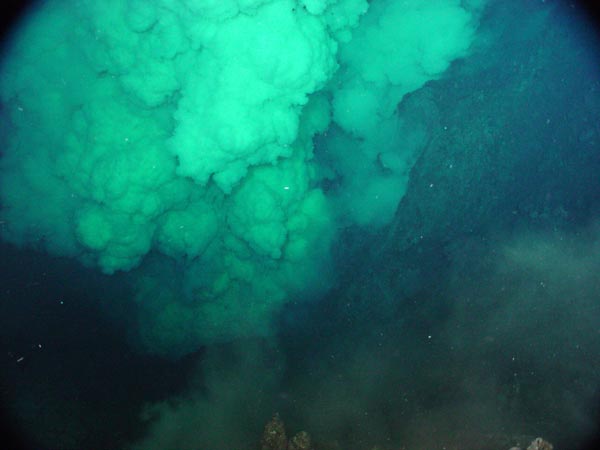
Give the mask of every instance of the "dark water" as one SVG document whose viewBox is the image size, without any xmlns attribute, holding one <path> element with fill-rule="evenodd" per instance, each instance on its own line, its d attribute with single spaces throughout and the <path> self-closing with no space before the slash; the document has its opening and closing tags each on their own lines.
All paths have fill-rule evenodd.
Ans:
<svg viewBox="0 0 600 450">
<path fill-rule="evenodd" d="M 513 446 L 525 448 L 534 437 L 542 436 L 559 449 L 587 448 L 598 427 L 600 416 L 600 98 L 600 56 L 595 23 L 581 8 L 555 2 L 491 2 L 483 9 L 470 55 L 454 61 L 443 76 L 406 95 L 395 110 L 427 131 L 426 140 L 411 169 L 405 192 L 390 223 L 379 227 L 343 222 L 333 243 L 332 259 L 323 275 L 334 280 L 327 289 L 307 299 L 296 293 L 276 312 L 274 332 L 185 347 L 175 358 L 141 349 L 138 336 L 142 306 L 135 300 L 135 279 L 122 272 L 106 276 L 93 267 L 83 267 L 76 257 L 60 257 L 43 242 L 0 244 L 0 378 L 4 422 L 28 447 L 39 449 L 258 449 L 264 425 L 278 411 L 290 435 L 304 429 L 311 434 L 315 449 L 508 449 Z M 319 135 L 315 140 L 315 161 L 322 166 L 331 165 L 327 140 Z M 323 176 L 320 187 L 333 198 L 344 188 L 343 177 Z M 168 262 L 170 276 L 187 263 Z M 146 259 L 158 258 L 156 249 Z"/>
</svg>

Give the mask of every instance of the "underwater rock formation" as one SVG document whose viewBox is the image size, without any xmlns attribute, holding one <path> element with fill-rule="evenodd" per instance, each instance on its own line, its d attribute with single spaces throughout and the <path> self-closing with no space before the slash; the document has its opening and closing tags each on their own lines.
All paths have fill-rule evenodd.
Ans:
<svg viewBox="0 0 600 450">
<path fill-rule="evenodd" d="M 527 448 L 526 450 L 553 450 L 553 445 L 547 441 L 540 437 L 534 439 Z M 513 446 L 508 450 L 521 450 L 521 448 L 517 446 Z"/>
<path fill-rule="evenodd" d="M 539 437 L 534 440 L 531 443 L 527 448 L 527 450 L 553 450 L 553 445 L 547 441 L 540 437 Z"/>
<path fill-rule="evenodd" d="M 283 422 L 277 413 L 276 413 L 270 421 L 266 424 L 261 442 L 261 450 L 286 450 L 287 446 L 287 439 Z"/>
<path fill-rule="evenodd" d="M 287 450 L 311 450 L 311 440 L 309 435 L 306 431 L 301 431 L 293 437 L 289 441 Z"/>
<path fill-rule="evenodd" d="M 303 430 L 299 432 L 288 441 L 286 437 L 285 426 L 278 413 L 276 413 L 270 421 L 266 424 L 261 442 L 261 450 L 312 450 L 311 439 L 309 434 Z"/>
<path fill-rule="evenodd" d="M 313 444 L 310 435 L 305 431 L 301 431 L 288 440 L 286 436 L 285 425 L 278 413 L 275 413 L 272 418 L 265 426 L 261 442 L 261 450 L 341 450 L 340 444 L 336 441 L 326 443 L 322 442 Z M 553 450 L 554 446 L 549 442 L 540 437 L 531 441 L 526 450 Z M 484 443 L 480 442 L 474 446 L 463 443 L 456 447 L 452 446 L 447 448 L 477 449 L 488 448 L 500 448 L 490 442 Z M 523 450 L 518 444 L 508 450 Z M 383 450 L 378 446 L 373 446 L 370 450 Z M 528 438 L 522 437 L 516 442 L 520 441 Z M 515 438 L 509 438 L 507 435 L 506 438 L 514 441 Z M 407 449 L 403 445 L 402 449 Z"/>
</svg>

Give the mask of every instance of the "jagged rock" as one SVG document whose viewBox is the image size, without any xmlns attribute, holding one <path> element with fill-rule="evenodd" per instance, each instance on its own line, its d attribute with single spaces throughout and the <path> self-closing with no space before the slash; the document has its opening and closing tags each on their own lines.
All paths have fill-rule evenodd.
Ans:
<svg viewBox="0 0 600 450">
<path fill-rule="evenodd" d="M 531 443 L 527 448 L 527 450 L 553 450 L 553 445 L 540 437 L 539 437 L 534 440 Z"/>
<path fill-rule="evenodd" d="M 301 431 L 291 438 L 288 445 L 288 450 L 310 450 L 312 449 L 310 436 L 306 431 Z"/>
<path fill-rule="evenodd" d="M 261 450 L 287 450 L 287 439 L 283 422 L 277 413 L 276 413 L 270 421 L 266 424 L 261 441 Z"/>
</svg>

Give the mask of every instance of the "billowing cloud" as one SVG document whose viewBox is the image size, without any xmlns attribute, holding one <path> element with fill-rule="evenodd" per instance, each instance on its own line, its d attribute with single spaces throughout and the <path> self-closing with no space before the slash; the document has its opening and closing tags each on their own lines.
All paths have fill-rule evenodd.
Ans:
<svg viewBox="0 0 600 450">
<path fill-rule="evenodd" d="M 405 94 L 442 75 L 453 59 L 466 55 L 475 29 L 477 9 L 457 1 L 274 0 L 86 1 L 73 3 L 58 0 L 45 3 L 30 15 L 7 48 L 0 72 L 0 94 L 5 122 L 0 184 L 4 240 L 75 258 L 106 273 L 131 271 L 140 326 L 132 333 L 146 350 L 179 356 L 203 343 L 273 333 L 273 317 L 287 301 L 311 298 L 332 283 L 330 249 L 341 225 L 382 225 L 392 217 L 425 134 L 421 118 L 400 117 L 395 108 Z M 334 181 L 326 193 L 321 187 L 326 177 Z M 322 136 L 317 147 L 312 143 L 316 135 Z"/>
</svg>

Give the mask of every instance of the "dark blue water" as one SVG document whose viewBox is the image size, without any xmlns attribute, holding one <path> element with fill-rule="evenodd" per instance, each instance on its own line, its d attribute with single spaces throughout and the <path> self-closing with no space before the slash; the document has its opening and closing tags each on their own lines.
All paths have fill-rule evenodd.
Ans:
<svg viewBox="0 0 600 450">
<path fill-rule="evenodd" d="M 406 95 L 397 107 L 398 115 L 429 118 L 427 141 L 411 169 L 406 191 L 390 223 L 382 228 L 345 224 L 334 244 L 328 273 L 336 276 L 330 288 L 310 300 L 288 301 L 275 318 L 275 333 L 201 345 L 177 359 L 141 352 L 137 337 L 141 305 L 133 300 L 135 286 L 128 274 L 105 275 L 70 258 L 51 256 L 42 244 L 18 246 L 4 241 L 0 247 L 0 379 L 3 422 L 29 447 L 39 449 L 258 449 L 264 426 L 277 411 L 291 435 L 303 429 L 310 433 L 316 449 L 495 449 L 524 448 L 539 435 L 558 448 L 583 449 L 598 429 L 600 408 L 600 78 L 597 24 L 581 7 L 551 2 L 491 2 L 483 11 L 471 55 L 454 62 L 443 76 Z M 327 142 L 317 136 L 314 155 L 319 164 L 328 165 Z M 321 189 L 335 193 L 344 182 L 334 177 L 324 177 Z"/>
</svg>

